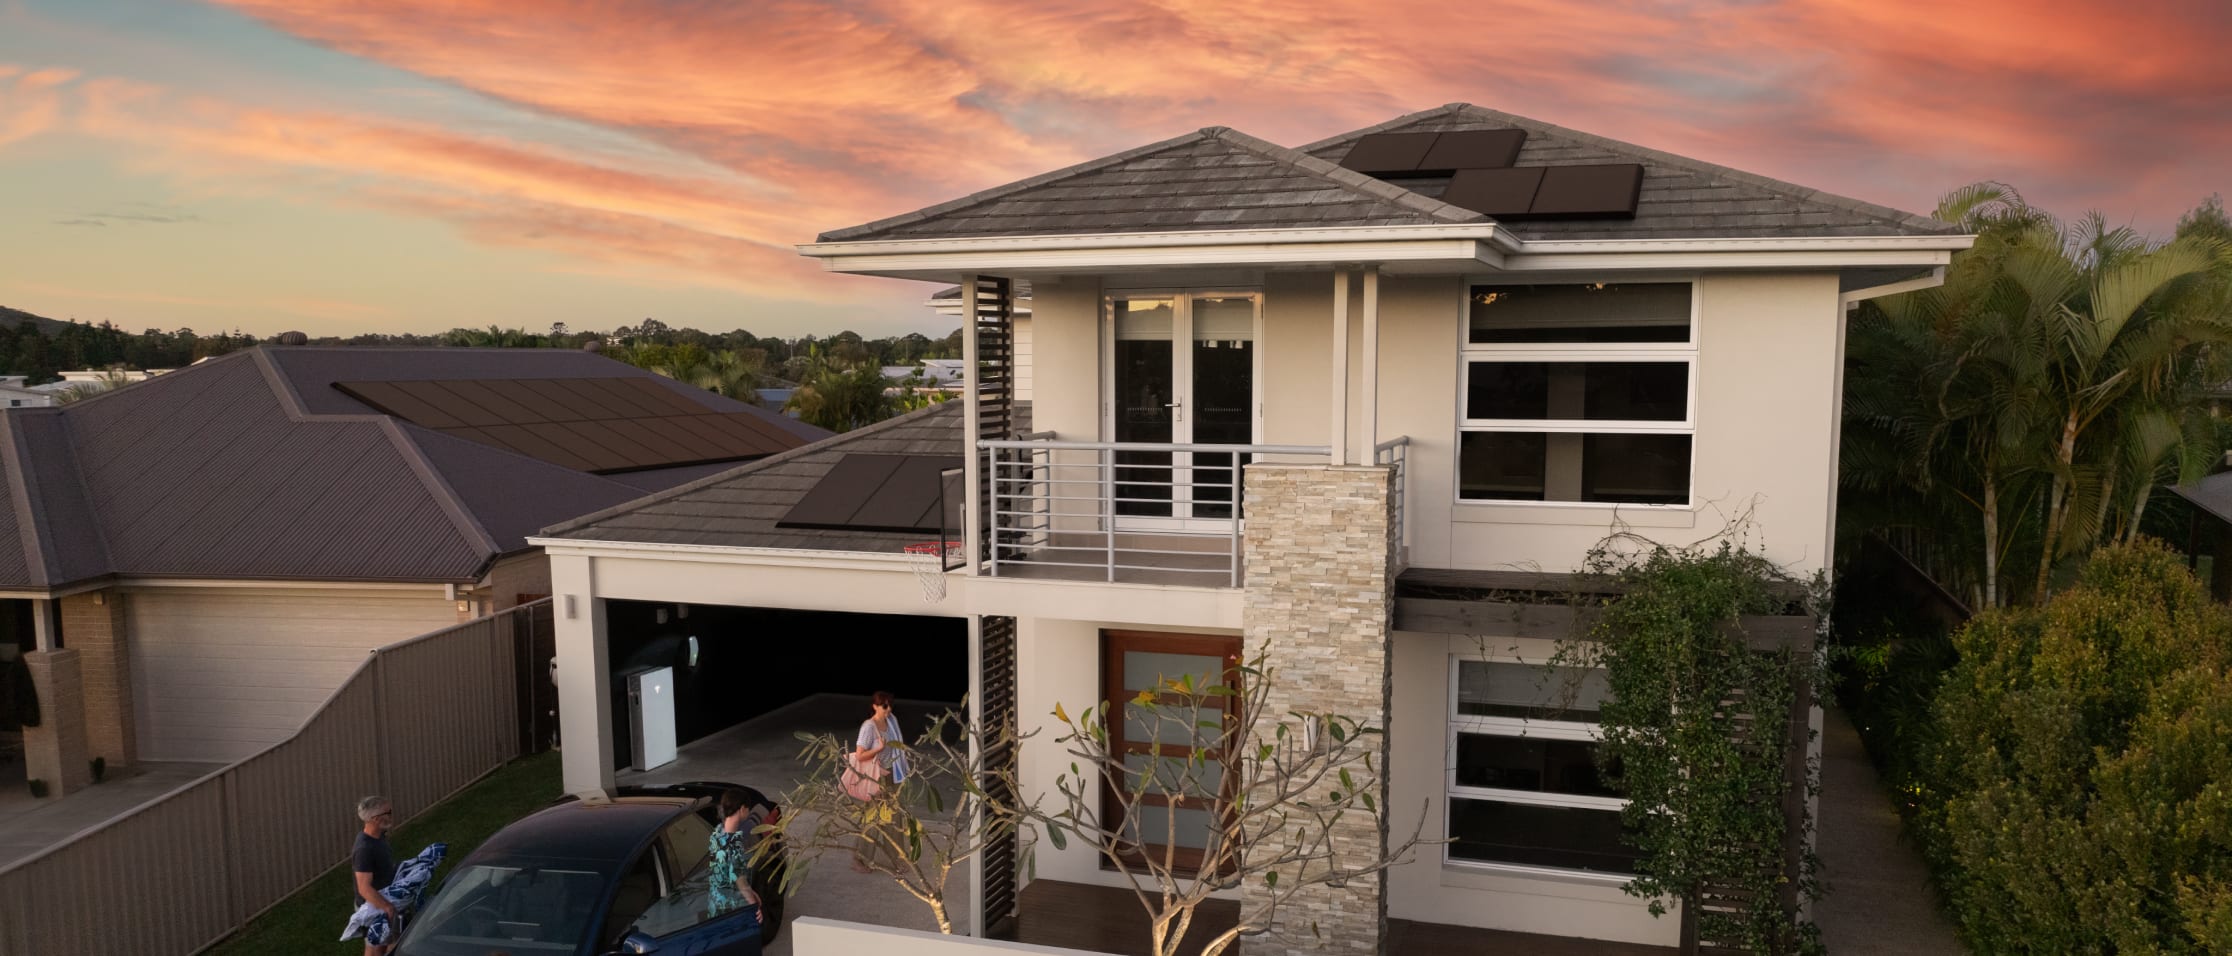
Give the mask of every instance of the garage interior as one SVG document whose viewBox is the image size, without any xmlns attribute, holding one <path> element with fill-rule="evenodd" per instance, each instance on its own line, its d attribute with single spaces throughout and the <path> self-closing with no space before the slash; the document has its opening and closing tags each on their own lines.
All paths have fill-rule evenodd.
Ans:
<svg viewBox="0 0 2232 956">
<path fill-rule="evenodd" d="M 628 692 L 628 676 L 645 668 L 673 668 L 675 743 L 679 747 L 810 697 L 833 694 L 864 699 L 878 690 L 889 691 L 901 701 L 959 705 L 968 689 L 968 635 L 966 618 L 870 614 L 612 600 L 605 602 L 612 699 L 614 770 L 635 766 L 633 717 Z"/>
</svg>

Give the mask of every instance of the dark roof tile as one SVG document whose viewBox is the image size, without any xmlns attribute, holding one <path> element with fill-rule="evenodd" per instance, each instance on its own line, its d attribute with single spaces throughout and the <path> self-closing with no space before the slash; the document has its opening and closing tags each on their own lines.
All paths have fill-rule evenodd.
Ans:
<svg viewBox="0 0 2232 956">
<path fill-rule="evenodd" d="M 785 548 L 863 552 L 894 552 L 925 537 L 919 533 L 894 533 L 823 529 L 779 528 L 775 526 L 845 455 L 859 453 L 899 455 L 959 455 L 963 445 L 963 403 L 956 401 L 933 406 L 552 527 L 544 533 L 557 538 L 759 548 Z M 1020 427 L 1027 428 L 1028 406 L 1019 409 Z"/>
<path fill-rule="evenodd" d="M 1435 198 L 1447 179 L 1384 181 L 1336 165 L 1359 138 L 1370 133 L 1526 130 L 1516 161 L 1518 167 L 1641 163 L 1645 171 L 1634 218 L 1513 221 L 1504 227 L 1521 239 L 1684 238 L 1761 238 L 1791 236 L 1953 235 L 1957 228 L 1930 219 L 1772 179 L 1466 104 L 1455 104 L 1403 117 L 1293 150 L 1218 126 L 1034 177 L 880 221 L 823 234 L 822 242 L 1111 233 L 1178 230 L 1405 225 L 1487 222 L 1488 218 L 1441 202 Z M 1174 210 L 1193 211 L 1188 219 L 1168 215 Z"/>
</svg>

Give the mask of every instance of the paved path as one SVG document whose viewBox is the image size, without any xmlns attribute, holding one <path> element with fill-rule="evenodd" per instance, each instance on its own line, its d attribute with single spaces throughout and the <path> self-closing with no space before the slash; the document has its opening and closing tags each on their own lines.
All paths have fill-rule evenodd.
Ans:
<svg viewBox="0 0 2232 956">
<path fill-rule="evenodd" d="M 1914 849 L 1900 839 L 1900 821 L 1853 726 L 1839 710 L 1826 710 L 1822 739 L 1822 776 L 1817 843 L 1827 890 L 1816 906 L 1815 918 L 1831 956 L 1959 956 L 1966 953 L 1948 919 L 1938 910 L 1925 867 Z"/>
<path fill-rule="evenodd" d="M 802 746 L 794 732 L 834 733 L 848 742 L 869 712 L 868 698 L 826 694 L 814 696 L 684 745 L 675 761 L 649 772 L 624 771 L 618 776 L 622 785 L 714 780 L 750 785 L 774 796 L 794 786 L 804 770 L 797 758 Z M 785 919 L 812 916 L 934 932 L 938 929 L 927 906 L 904 892 L 886 876 L 854 873 L 841 853 L 817 860 L 793 896 L 786 901 Z M 966 932 L 973 894 L 967 871 L 955 870 L 949 889 L 948 906 L 959 932 Z M 912 736 L 924 715 L 951 706 L 902 701 L 895 706 Z M 765 949 L 766 956 L 791 956 L 791 936 L 787 931 Z"/>
<path fill-rule="evenodd" d="M 0 868 L 6 867 L 223 767 L 216 763 L 143 763 L 134 773 L 84 788 L 59 798 L 33 799 L 28 795 L 20 760 L 0 775 Z"/>
</svg>

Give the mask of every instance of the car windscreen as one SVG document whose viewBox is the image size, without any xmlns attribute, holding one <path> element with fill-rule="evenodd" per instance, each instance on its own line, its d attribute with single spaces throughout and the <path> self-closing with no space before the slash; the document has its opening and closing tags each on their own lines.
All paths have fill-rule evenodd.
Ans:
<svg viewBox="0 0 2232 956">
<path fill-rule="evenodd" d="M 475 864 L 454 872 L 420 915 L 407 921 L 408 932 L 401 951 L 412 956 L 486 956 L 493 951 L 516 954 L 573 953 L 591 929 L 604 891 L 614 876 L 609 865 L 590 861 L 552 860 Z"/>
</svg>

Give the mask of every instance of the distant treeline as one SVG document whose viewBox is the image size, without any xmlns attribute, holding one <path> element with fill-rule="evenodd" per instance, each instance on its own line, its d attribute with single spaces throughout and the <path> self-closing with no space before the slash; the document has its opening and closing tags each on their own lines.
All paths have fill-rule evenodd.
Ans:
<svg viewBox="0 0 2232 956">
<path fill-rule="evenodd" d="M 918 333 L 870 340 L 848 330 L 828 337 L 762 338 L 742 329 L 719 334 L 669 326 L 653 318 L 641 323 L 605 331 L 572 331 L 561 322 L 540 333 L 518 328 L 456 329 L 433 335 L 378 333 L 310 338 L 306 344 L 320 346 L 580 348 L 592 339 L 604 343 L 613 357 L 641 365 L 687 365 L 710 353 L 731 353 L 746 358 L 766 379 L 802 380 L 811 368 L 836 360 L 848 364 L 908 365 L 925 358 L 959 357 L 959 330 L 936 340 Z M 187 328 L 130 333 L 107 321 L 97 324 L 59 321 L 0 306 L 0 374 L 27 376 L 31 385 L 55 381 L 62 370 L 115 368 L 166 369 L 260 344 L 278 344 L 279 336 L 259 337 L 238 332 L 203 334 Z"/>
</svg>

